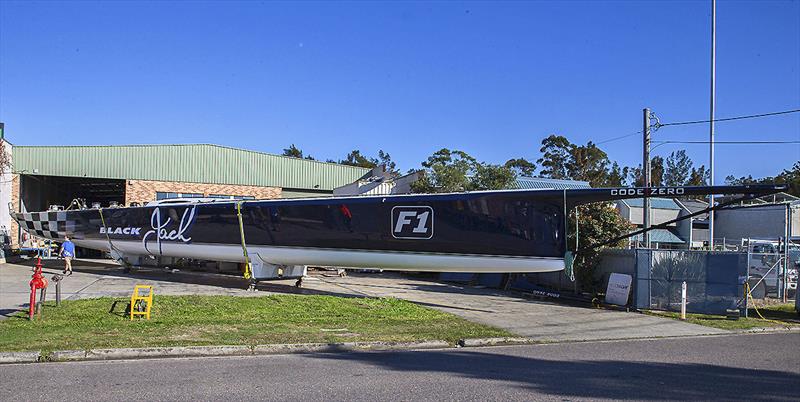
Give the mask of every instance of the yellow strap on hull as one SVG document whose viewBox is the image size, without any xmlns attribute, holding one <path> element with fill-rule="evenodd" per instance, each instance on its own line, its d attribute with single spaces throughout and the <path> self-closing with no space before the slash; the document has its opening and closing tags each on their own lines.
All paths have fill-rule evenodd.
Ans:
<svg viewBox="0 0 800 402">
<path fill-rule="evenodd" d="M 249 256 L 247 250 L 244 229 L 243 224 L 243 220 L 241 212 L 241 206 L 245 201 L 237 201 L 236 204 L 237 213 L 240 232 L 241 242 L 243 254 L 245 261 L 244 279 L 252 279 L 252 275 Z"/>
</svg>

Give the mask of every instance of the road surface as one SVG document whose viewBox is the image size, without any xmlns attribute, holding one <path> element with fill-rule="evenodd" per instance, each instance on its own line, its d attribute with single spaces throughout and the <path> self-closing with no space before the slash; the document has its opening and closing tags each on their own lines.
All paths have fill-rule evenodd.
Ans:
<svg viewBox="0 0 800 402">
<path fill-rule="evenodd" d="M 796 400 L 800 397 L 800 332 L 785 333 L 536 345 L 468 349 L 212 358 L 199 358 L 5 365 L 0 367 L 0 400 L 293 400 L 329 401 L 390 400 L 573 400 L 596 399 L 669 400 Z"/>
</svg>

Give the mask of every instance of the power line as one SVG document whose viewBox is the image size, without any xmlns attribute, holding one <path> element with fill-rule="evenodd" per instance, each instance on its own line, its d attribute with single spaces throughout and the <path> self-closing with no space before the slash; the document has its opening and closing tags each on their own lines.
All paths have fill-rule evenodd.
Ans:
<svg viewBox="0 0 800 402">
<path fill-rule="evenodd" d="M 800 140 L 783 141 L 777 140 L 773 141 L 769 140 L 763 141 L 714 141 L 715 144 L 780 144 L 800 144 Z M 658 141 L 658 143 L 663 144 L 707 144 L 711 141 Z"/>
<path fill-rule="evenodd" d="M 767 140 L 763 141 L 714 141 L 714 144 L 727 145 L 759 145 L 782 144 L 796 144 L 800 145 L 800 141 L 792 141 Z M 662 145 L 669 144 L 709 144 L 711 141 L 658 141 L 656 145 L 651 149 L 654 149 Z"/>
<path fill-rule="evenodd" d="M 629 137 L 640 134 L 642 134 L 642 131 L 638 131 L 636 132 L 627 134 L 616 137 L 614 137 L 601 141 L 595 143 L 595 145 L 598 145 L 606 143 L 615 141 Z"/>
<path fill-rule="evenodd" d="M 800 112 L 800 109 L 794 109 L 785 111 L 773 112 L 760 114 L 741 116 L 709 120 L 688 121 L 684 122 L 662 123 L 657 123 L 656 126 L 658 128 L 662 127 L 671 126 L 685 125 L 706 123 L 728 121 L 748 119 L 765 117 L 779 115 L 794 113 Z"/>
</svg>

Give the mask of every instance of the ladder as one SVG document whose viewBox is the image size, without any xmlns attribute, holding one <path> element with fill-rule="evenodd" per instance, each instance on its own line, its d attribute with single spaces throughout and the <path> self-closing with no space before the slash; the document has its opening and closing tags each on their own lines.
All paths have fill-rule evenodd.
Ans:
<svg viewBox="0 0 800 402">
<path fill-rule="evenodd" d="M 130 308 L 130 320 L 133 320 L 135 315 L 143 315 L 149 321 L 153 299 L 153 286 L 149 285 L 135 285 L 131 299 Z M 137 311 L 136 305 L 138 301 L 146 304 L 142 311 Z M 142 295 L 141 291 L 147 291 L 147 295 Z"/>
</svg>

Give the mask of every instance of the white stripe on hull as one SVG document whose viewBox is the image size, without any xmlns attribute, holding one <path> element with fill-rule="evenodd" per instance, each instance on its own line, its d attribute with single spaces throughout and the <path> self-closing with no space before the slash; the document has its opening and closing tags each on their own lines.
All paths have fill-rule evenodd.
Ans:
<svg viewBox="0 0 800 402">
<path fill-rule="evenodd" d="M 247 250 L 252 259 L 257 257 L 266 263 L 276 265 L 302 265 L 377 268 L 394 271 L 459 272 L 473 273 L 509 273 L 550 272 L 563 270 L 564 262 L 563 258 L 491 256 L 403 252 L 348 250 L 289 247 L 256 246 L 248 246 Z M 162 243 L 162 256 L 179 257 L 216 261 L 245 262 L 240 245 Z M 127 241 L 113 240 L 114 248 L 128 255 L 148 255 L 139 241 Z M 94 249 L 109 251 L 108 241 L 73 239 L 74 243 L 79 246 Z"/>
</svg>

